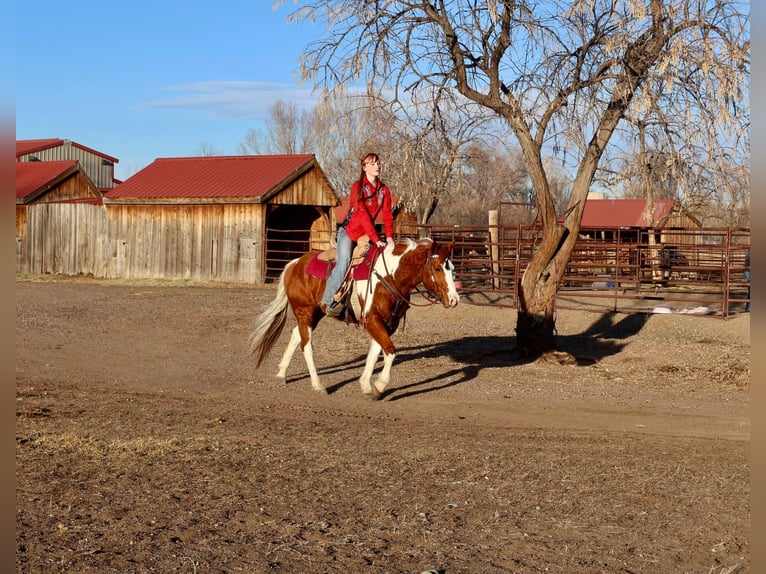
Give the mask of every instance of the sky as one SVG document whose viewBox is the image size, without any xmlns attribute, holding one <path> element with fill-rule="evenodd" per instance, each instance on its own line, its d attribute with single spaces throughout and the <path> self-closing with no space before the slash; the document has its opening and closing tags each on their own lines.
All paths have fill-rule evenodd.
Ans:
<svg viewBox="0 0 766 574">
<path fill-rule="evenodd" d="M 298 85 L 299 58 L 307 43 L 320 37 L 323 30 L 310 24 L 287 24 L 286 19 L 296 8 L 291 0 L 274 9 L 275 0 L 129 0 L 94 1 L 90 0 L 16 2 L 15 123 L 17 139 L 65 138 L 118 159 L 114 176 L 123 181 L 158 158 L 199 156 L 204 146 L 220 155 L 234 155 L 250 129 L 260 129 L 271 105 L 279 99 L 296 103 L 299 110 L 312 108 L 315 102 L 310 85 Z"/>
</svg>

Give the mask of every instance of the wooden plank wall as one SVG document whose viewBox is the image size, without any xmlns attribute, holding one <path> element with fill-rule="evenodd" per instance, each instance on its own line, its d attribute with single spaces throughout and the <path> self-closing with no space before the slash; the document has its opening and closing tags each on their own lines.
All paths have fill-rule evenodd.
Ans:
<svg viewBox="0 0 766 574">
<path fill-rule="evenodd" d="M 90 275 L 101 278 L 150 278 L 262 283 L 264 278 L 264 205 L 257 204 L 177 205 L 146 206 L 70 204 L 50 203 L 17 207 L 17 219 L 26 223 L 17 225 L 16 272 L 24 274 L 43 274 Z"/>
</svg>

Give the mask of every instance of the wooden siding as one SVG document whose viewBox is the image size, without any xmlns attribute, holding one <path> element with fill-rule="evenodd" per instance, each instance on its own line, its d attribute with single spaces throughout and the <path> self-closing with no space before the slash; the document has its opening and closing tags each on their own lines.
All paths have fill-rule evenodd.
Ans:
<svg viewBox="0 0 766 574">
<path fill-rule="evenodd" d="M 298 179 L 287 186 L 275 196 L 269 199 L 269 203 L 276 205 L 294 205 L 337 206 L 340 202 L 335 195 L 326 178 L 319 169 L 313 168 L 305 173 Z"/>
<path fill-rule="evenodd" d="M 101 194 L 94 186 L 91 180 L 80 172 L 77 173 L 58 184 L 38 199 L 39 202 L 56 202 L 77 199 L 101 199 Z"/>
<path fill-rule="evenodd" d="M 86 204 L 52 204 L 20 205 L 17 211 L 16 273 L 86 275 L 104 278 L 145 278 L 207 280 L 230 282 L 263 282 L 264 240 L 264 206 L 239 204 L 191 206 L 137 206 L 115 205 L 109 207 Z"/>
<path fill-rule="evenodd" d="M 114 166 L 110 161 L 103 157 L 75 146 L 70 143 L 19 156 L 18 161 L 25 162 L 35 158 L 42 161 L 78 160 L 82 168 L 98 188 L 114 188 L 116 185 L 114 181 Z M 103 164 L 108 161 L 108 165 Z"/>
</svg>

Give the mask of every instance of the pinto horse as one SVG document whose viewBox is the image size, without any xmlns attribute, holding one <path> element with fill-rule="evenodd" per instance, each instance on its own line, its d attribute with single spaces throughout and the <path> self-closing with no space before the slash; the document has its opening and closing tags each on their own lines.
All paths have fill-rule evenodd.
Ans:
<svg viewBox="0 0 766 574">
<path fill-rule="evenodd" d="M 354 279 L 346 316 L 334 318 L 365 327 L 371 339 L 365 366 L 359 381 L 363 393 L 368 399 L 379 400 L 390 381 L 391 368 L 397 351 L 391 338 L 411 304 L 410 297 L 413 290 L 421 284 L 436 297 L 431 303 L 441 301 L 445 308 L 455 307 L 459 300 L 453 277 L 454 268 L 449 258 L 452 244 L 441 245 L 428 238 L 416 241 L 406 238 L 388 246 L 379 252 L 366 279 Z M 297 322 L 281 360 L 277 377 L 286 380 L 286 372 L 295 351 L 300 344 L 310 376 L 313 389 L 321 393 L 328 393 L 320 381 L 314 363 L 312 345 L 313 334 L 319 322 L 325 315 L 319 304 L 327 281 L 306 272 L 316 255 L 315 251 L 288 262 L 280 276 L 276 296 L 257 318 L 249 338 L 251 353 L 255 356 L 257 368 L 264 361 L 286 324 L 288 304 Z M 373 372 L 382 349 L 384 360 L 383 367 L 376 381 L 371 383 Z"/>
</svg>

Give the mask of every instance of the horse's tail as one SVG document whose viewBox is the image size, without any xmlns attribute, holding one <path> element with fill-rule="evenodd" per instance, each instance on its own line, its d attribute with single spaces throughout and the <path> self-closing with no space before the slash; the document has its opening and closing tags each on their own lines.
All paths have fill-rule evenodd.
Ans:
<svg viewBox="0 0 766 574">
<path fill-rule="evenodd" d="M 293 260 L 286 265 L 279 278 L 277 292 L 274 299 L 262 312 L 257 318 L 249 336 L 250 353 L 255 356 L 256 367 L 260 366 L 267 356 L 281 333 L 286 323 L 288 307 L 288 300 L 285 287 L 285 275 L 287 271 L 298 260 Z"/>
</svg>

